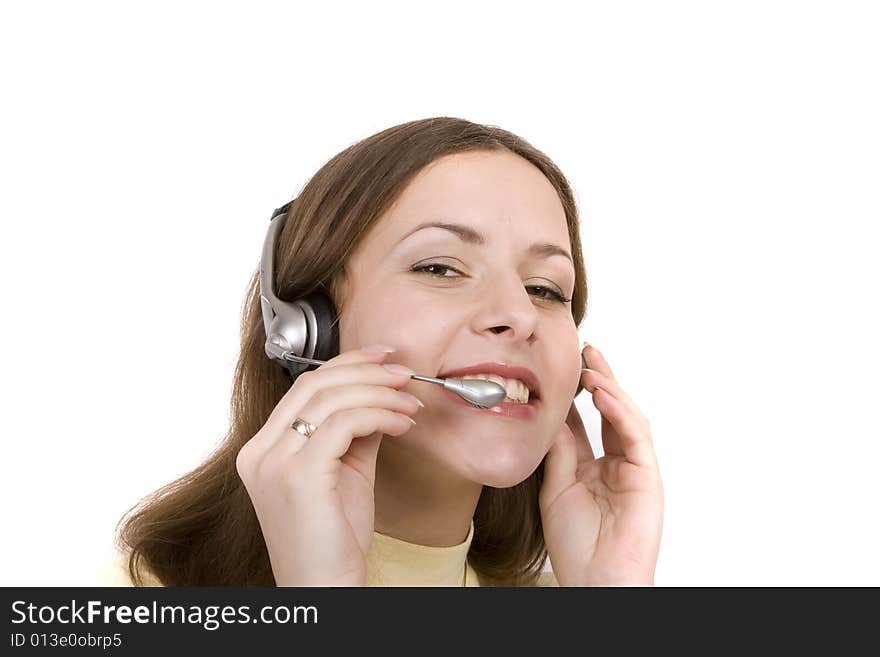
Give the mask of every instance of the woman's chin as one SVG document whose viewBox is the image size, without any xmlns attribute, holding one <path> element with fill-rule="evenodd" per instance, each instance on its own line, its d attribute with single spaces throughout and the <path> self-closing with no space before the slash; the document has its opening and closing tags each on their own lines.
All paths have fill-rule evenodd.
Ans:
<svg viewBox="0 0 880 657">
<path fill-rule="evenodd" d="M 472 414 L 466 412 L 463 416 L 443 417 L 436 427 L 429 419 L 414 428 L 423 430 L 415 441 L 409 443 L 434 454 L 434 458 L 472 481 L 497 488 L 507 488 L 517 485 L 528 478 L 536 469 L 546 453 L 541 436 L 542 428 L 540 424 L 506 420 L 482 419 L 475 420 Z"/>
<path fill-rule="evenodd" d="M 481 445 L 481 453 L 472 455 L 468 460 L 471 478 L 485 485 L 497 488 L 507 488 L 518 485 L 529 477 L 533 473 L 544 454 L 535 454 L 533 449 L 518 449 L 510 445 Z"/>
<path fill-rule="evenodd" d="M 474 478 L 485 486 L 501 489 L 510 488 L 519 485 L 531 475 L 532 471 L 524 469 L 515 474 L 511 472 L 498 473 L 482 472 L 476 474 Z"/>
</svg>

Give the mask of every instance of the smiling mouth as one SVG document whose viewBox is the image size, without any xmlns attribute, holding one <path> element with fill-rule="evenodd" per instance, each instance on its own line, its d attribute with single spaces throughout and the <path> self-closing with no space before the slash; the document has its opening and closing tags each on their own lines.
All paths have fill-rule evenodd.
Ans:
<svg viewBox="0 0 880 657">
<path fill-rule="evenodd" d="M 445 389 L 441 391 L 454 405 L 459 407 L 466 412 L 474 412 L 502 419 L 535 420 L 537 417 L 541 398 L 532 398 L 526 403 L 519 402 L 506 399 L 489 408 L 474 406 L 452 391 Z"/>
<path fill-rule="evenodd" d="M 508 404 L 514 406 L 535 406 L 540 399 L 536 397 L 531 397 L 527 402 L 523 402 L 506 397 L 498 404 Z"/>
<path fill-rule="evenodd" d="M 533 407 L 540 398 L 530 396 L 529 401 L 525 402 L 507 397 L 497 404 L 506 404 L 520 406 L 527 406 L 532 405 Z"/>
<path fill-rule="evenodd" d="M 458 378 L 463 382 L 474 381 L 489 381 L 502 387 L 505 391 L 505 397 L 498 403 L 506 403 L 527 405 L 533 400 L 541 398 L 538 394 L 520 382 L 518 382 L 518 387 L 514 385 L 515 397 L 510 397 L 510 389 L 496 379 L 492 379 L 477 375 L 466 375 Z"/>
<path fill-rule="evenodd" d="M 499 401 L 491 404 L 488 408 L 492 406 L 504 403 L 507 404 L 528 405 L 539 398 L 535 395 L 532 395 L 528 389 L 525 389 L 525 394 L 521 393 L 522 388 L 516 389 L 515 387 L 514 397 L 510 397 L 510 391 L 505 389 L 505 396 Z M 467 376 L 458 378 L 466 389 L 473 390 L 473 387 L 467 384 L 474 382 L 489 382 L 499 386 L 503 385 L 496 381 L 480 377 Z M 478 407 L 476 403 L 472 403 L 473 406 Z M 458 396 L 465 396 L 461 394 Z"/>
</svg>

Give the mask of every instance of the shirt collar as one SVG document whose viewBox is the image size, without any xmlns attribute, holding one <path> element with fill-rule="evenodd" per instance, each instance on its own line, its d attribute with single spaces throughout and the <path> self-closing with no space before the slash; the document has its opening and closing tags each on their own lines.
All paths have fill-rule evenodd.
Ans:
<svg viewBox="0 0 880 657">
<path fill-rule="evenodd" d="M 461 586 L 466 566 L 468 567 L 467 586 L 474 586 L 475 573 L 467 564 L 467 556 L 474 534 L 474 523 L 472 519 L 467 537 L 463 542 L 456 545 L 439 547 L 422 545 L 408 542 L 375 531 L 367 555 L 367 586 Z"/>
</svg>

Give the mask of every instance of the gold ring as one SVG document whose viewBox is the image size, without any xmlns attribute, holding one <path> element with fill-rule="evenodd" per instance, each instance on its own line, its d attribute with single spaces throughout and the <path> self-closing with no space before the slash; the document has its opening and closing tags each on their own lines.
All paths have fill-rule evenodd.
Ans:
<svg viewBox="0 0 880 657">
<path fill-rule="evenodd" d="M 317 427 L 307 422 L 301 418 L 297 417 L 291 425 L 291 427 L 305 437 L 308 438 L 310 437 L 311 433 L 315 431 Z"/>
</svg>

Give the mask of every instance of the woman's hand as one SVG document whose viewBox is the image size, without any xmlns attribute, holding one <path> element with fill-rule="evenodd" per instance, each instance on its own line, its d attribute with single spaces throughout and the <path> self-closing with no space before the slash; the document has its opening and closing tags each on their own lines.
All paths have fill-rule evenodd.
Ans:
<svg viewBox="0 0 880 657">
<path fill-rule="evenodd" d="M 364 586 L 366 579 L 366 556 L 374 528 L 374 490 L 376 458 L 383 434 L 400 437 L 414 425 L 410 417 L 421 407 L 417 398 L 399 389 L 412 380 L 407 372 L 393 372 L 382 365 L 388 353 L 363 349 L 341 353 L 314 370 L 299 375 L 258 432 L 238 452 L 236 467 L 254 506 L 263 533 L 277 586 Z M 290 426 L 297 416 L 317 427 L 308 439 Z"/>
<path fill-rule="evenodd" d="M 598 459 L 594 457 L 585 429 L 574 403 L 545 460 L 543 482 L 539 497 L 545 540 L 555 575 L 560 586 L 585 586 L 652 585 L 662 531 L 664 494 L 648 421 L 617 383 L 609 366 L 597 349 L 587 345 L 583 352 L 588 368 L 581 371 L 581 384 L 593 394 L 593 400 L 602 417 L 602 439 L 605 455 Z"/>
</svg>

